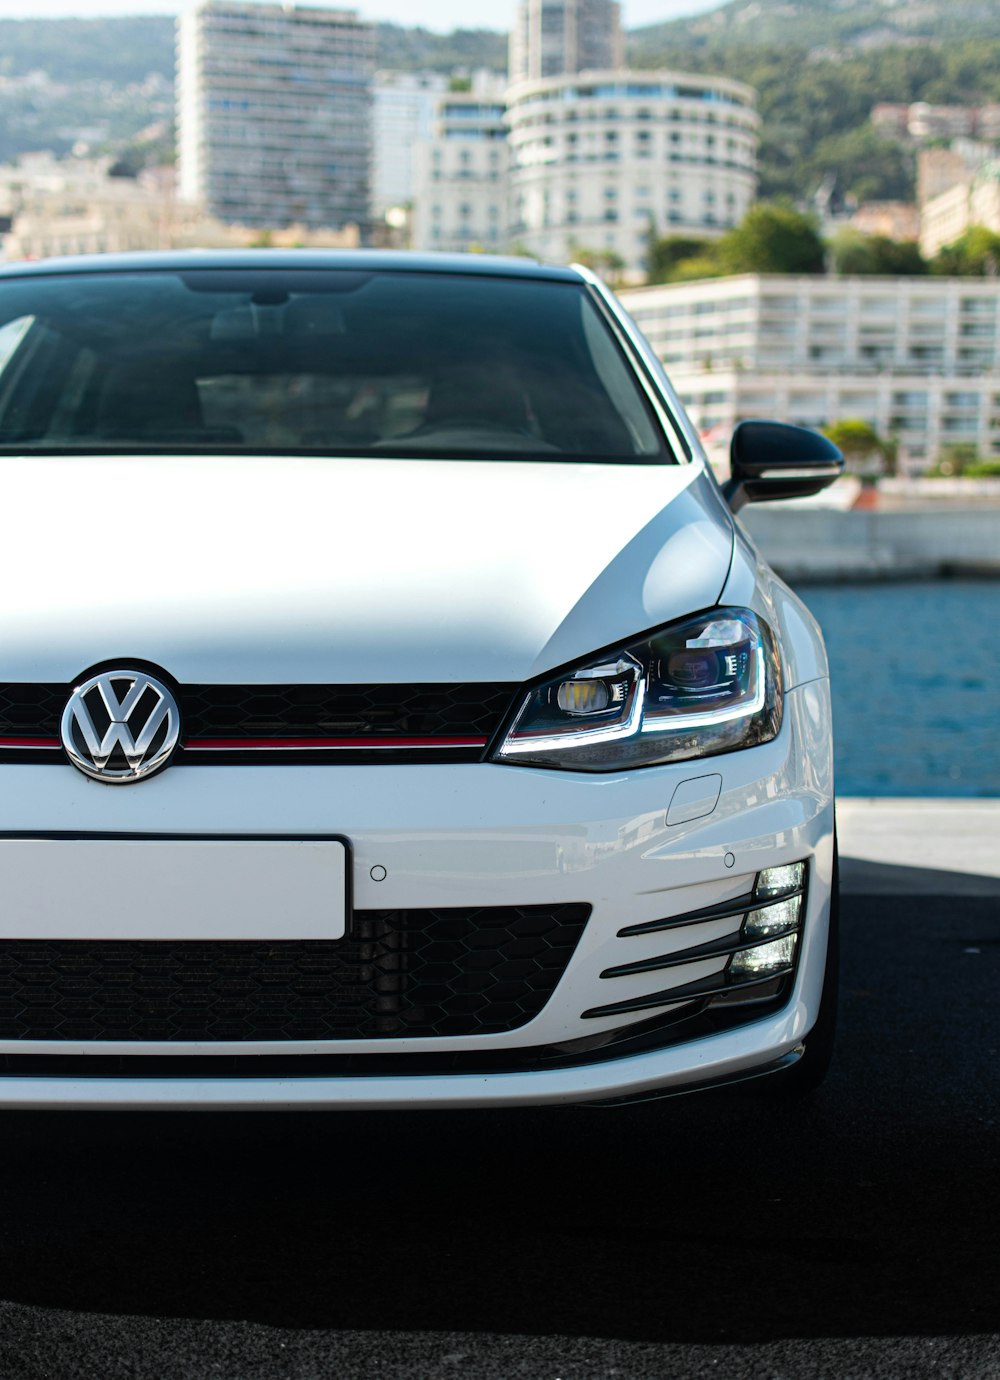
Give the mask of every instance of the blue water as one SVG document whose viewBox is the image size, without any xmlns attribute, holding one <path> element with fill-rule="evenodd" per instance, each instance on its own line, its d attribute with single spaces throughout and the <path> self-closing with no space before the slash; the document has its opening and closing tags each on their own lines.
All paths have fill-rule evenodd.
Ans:
<svg viewBox="0 0 1000 1380">
<path fill-rule="evenodd" d="M 821 623 L 830 655 L 835 735 L 836 788 L 839 794 L 874 796 L 1000 796 L 1000 582 L 935 581 L 863 585 L 805 586 L 798 592 Z"/>
</svg>

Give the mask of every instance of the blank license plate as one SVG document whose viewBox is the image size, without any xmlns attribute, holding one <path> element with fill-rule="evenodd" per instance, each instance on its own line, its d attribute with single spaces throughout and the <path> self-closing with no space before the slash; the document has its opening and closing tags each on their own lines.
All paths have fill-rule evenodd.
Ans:
<svg viewBox="0 0 1000 1380">
<path fill-rule="evenodd" d="M 131 940 L 330 940 L 344 937 L 347 922 L 348 852 L 344 840 L 228 839 L 117 839 L 111 838 L 0 838 L 0 938 Z"/>
</svg>

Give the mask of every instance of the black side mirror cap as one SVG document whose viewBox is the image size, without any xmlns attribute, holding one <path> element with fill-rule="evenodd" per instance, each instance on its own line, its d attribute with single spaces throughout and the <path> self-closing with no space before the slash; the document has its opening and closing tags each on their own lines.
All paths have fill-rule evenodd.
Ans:
<svg viewBox="0 0 1000 1380">
<path fill-rule="evenodd" d="M 779 422 L 750 420 L 741 422 L 734 428 L 730 452 L 730 478 L 723 486 L 723 493 L 732 511 L 736 512 L 748 502 L 810 496 L 823 490 L 843 473 L 844 456 L 830 440 L 814 430 Z"/>
</svg>

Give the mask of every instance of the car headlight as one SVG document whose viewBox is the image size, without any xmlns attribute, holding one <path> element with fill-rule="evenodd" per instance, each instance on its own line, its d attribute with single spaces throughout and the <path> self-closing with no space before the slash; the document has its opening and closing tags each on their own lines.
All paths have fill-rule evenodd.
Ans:
<svg viewBox="0 0 1000 1380">
<path fill-rule="evenodd" d="M 780 663 L 774 636 L 767 624 L 746 608 L 719 608 L 668 626 L 545 681 L 527 691 L 493 760 L 518 764 L 586 771 L 608 771 L 686 760 L 740 749 L 772 740 L 780 729 L 782 707 Z"/>
</svg>

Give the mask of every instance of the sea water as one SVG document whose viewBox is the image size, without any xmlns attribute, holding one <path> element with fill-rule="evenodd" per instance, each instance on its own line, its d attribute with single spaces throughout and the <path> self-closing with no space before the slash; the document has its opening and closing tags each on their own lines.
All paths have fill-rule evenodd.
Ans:
<svg viewBox="0 0 1000 1380">
<path fill-rule="evenodd" d="M 956 580 L 873 584 L 803 585 L 798 591 L 822 626 L 830 659 L 834 716 L 836 786 L 837 794 L 867 796 L 1000 796 L 1000 582 Z"/>
</svg>

